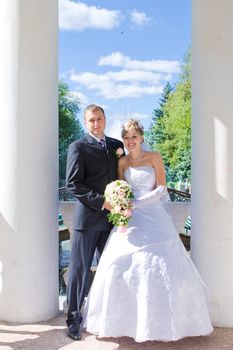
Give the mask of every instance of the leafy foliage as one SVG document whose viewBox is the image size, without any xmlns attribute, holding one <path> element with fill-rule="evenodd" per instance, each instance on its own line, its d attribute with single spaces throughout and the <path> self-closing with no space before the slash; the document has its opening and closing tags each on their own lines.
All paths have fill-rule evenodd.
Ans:
<svg viewBox="0 0 233 350">
<path fill-rule="evenodd" d="M 158 144 L 162 142 L 164 138 L 164 133 L 162 119 L 164 116 L 164 109 L 166 104 L 173 89 L 173 88 L 168 81 L 163 90 L 162 96 L 159 101 L 159 107 L 153 110 L 152 122 L 150 126 L 149 131 L 147 135 L 147 141 L 152 149 L 155 149 L 155 144 Z"/>
<path fill-rule="evenodd" d="M 61 80 L 58 86 L 59 110 L 59 187 L 64 186 L 66 173 L 66 164 L 67 152 L 69 144 L 75 140 L 78 139 L 84 135 L 84 131 L 82 126 L 77 116 L 77 115 L 80 110 L 80 103 L 78 99 L 70 93 L 69 86 L 65 82 Z"/>
<path fill-rule="evenodd" d="M 191 54 L 189 49 L 184 58 L 181 75 L 173 90 L 170 85 L 171 84 L 165 86 L 160 103 L 159 108 L 154 110 L 153 115 L 153 122 L 149 132 L 149 136 L 147 140 L 154 149 L 160 152 L 164 160 L 167 172 L 167 181 L 176 181 L 179 179 L 190 179 L 191 175 Z"/>
</svg>

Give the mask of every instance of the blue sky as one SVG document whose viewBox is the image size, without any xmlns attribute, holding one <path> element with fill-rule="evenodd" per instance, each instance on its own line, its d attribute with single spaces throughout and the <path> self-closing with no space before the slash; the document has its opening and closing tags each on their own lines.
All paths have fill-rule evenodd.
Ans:
<svg viewBox="0 0 233 350">
<path fill-rule="evenodd" d="M 74 97 L 78 98 L 81 103 L 80 121 L 83 122 L 83 109 L 89 104 L 93 103 L 100 104 L 105 110 L 107 121 L 106 133 L 110 136 L 119 137 L 121 126 L 125 121 L 132 117 L 140 120 L 147 130 L 150 125 L 153 109 L 157 107 L 161 92 L 167 81 L 171 83 L 177 81 L 184 54 L 191 42 L 191 0 L 122 0 L 112 1 L 108 0 L 90 1 L 59 0 L 59 76 L 67 82 Z"/>
</svg>

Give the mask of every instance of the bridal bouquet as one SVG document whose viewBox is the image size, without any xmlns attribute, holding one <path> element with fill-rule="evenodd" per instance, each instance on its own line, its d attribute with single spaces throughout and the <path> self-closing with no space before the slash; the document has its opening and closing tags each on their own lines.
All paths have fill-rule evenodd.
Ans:
<svg viewBox="0 0 233 350">
<path fill-rule="evenodd" d="M 112 209 L 108 215 L 108 220 L 118 227 L 122 228 L 122 232 L 124 229 L 128 224 L 128 222 L 132 214 L 132 208 L 131 199 L 134 198 L 132 190 L 130 185 L 126 181 L 122 180 L 116 180 L 107 185 L 105 191 L 104 195 L 106 199 L 111 205 Z"/>
</svg>

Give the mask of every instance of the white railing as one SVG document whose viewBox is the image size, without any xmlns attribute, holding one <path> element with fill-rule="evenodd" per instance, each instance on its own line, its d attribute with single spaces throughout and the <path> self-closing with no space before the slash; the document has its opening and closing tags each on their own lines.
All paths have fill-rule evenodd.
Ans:
<svg viewBox="0 0 233 350">
<path fill-rule="evenodd" d="M 177 233 L 183 233 L 185 223 L 190 213 L 191 202 L 169 202 L 167 203 L 168 207 L 168 211 L 170 214 L 177 231 Z M 64 224 L 69 230 L 71 235 L 72 235 L 73 227 L 73 221 L 74 205 L 75 201 L 59 201 L 59 212 L 62 214 L 63 218 Z"/>
</svg>

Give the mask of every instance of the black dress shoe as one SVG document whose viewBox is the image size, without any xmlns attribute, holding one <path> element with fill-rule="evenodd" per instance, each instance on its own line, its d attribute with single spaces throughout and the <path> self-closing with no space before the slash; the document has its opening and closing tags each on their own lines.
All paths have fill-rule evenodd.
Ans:
<svg viewBox="0 0 233 350">
<path fill-rule="evenodd" d="M 76 340 L 81 340 L 82 336 L 82 333 L 80 325 L 79 325 L 72 324 L 68 326 L 68 335 L 71 339 Z"/>
</svg>

